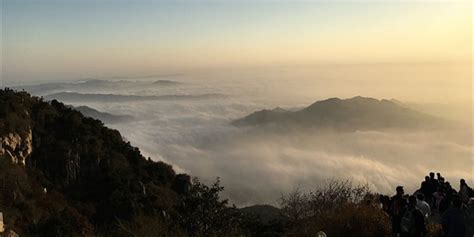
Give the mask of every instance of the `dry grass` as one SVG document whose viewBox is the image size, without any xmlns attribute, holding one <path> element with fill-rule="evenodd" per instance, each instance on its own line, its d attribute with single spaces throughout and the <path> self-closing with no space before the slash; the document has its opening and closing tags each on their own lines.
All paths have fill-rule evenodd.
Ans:
<svg viewBox="0 0 474 237">
<path fill-rule="evenodd" d="M 329 236 L 379 237 L 384 236 L 390 236 L 390 221 L 388 216 L 375 204 L 374 199 L 375 195 L 371 194 L 368 185 L 353 185 L 351 181 L 329 180 L 322 186 L 311 192 L 305 192 L 298 189 L 282 197 L 281 203 L 285 212 L 291 220 L 291 230 L 289 230 L 289 236 L 315 236 L 317 232 L 323 231 Z"/>
</svg>

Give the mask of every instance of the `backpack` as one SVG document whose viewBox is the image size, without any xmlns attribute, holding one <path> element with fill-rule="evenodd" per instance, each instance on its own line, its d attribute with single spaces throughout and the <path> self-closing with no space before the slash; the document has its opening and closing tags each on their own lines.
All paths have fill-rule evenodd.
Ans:
<svg viewBox="0 0 474 237">
<path fill-rule="evenodd" d="M 416 230 L 416 227 L 415 216 L 412 210 L 406 210 L 403 215 L 401 221 L 401 232 L 403 233 L 407 233 L 414 234 Z"/>
</svg>

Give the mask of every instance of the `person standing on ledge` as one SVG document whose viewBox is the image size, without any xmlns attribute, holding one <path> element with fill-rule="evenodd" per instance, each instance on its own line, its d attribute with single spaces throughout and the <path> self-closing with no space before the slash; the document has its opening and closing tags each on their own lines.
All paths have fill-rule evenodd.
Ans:
<svg viewBox="0 0 474 237">
<path fill-rule="evenodd" d="M 416 207 L 420 210 L 424 217 L 425 221 L 428 220 L 428 219 L 431 214 L 431 208 L 429 204 L 425 201 L 423 200 L 425 199 L 423 194 L 421 193 L 420 193 L 416 195 L 417 200 Z"/>
<path fill-rule="evenodd" d="M 390 211 L 390 215 L 392 223 L 392 230 L 395 237 L 401 233 L 401 220 L 403 212 L 403 208 L 404 209 L 406 205 L 406 201 L 404 197 L 404 190 L 402 186 L 398 186 L 396 189 L 396 195 L 391 198 Z"/>
<path fill-rule="evenodd" d="M 401 221 L 401 237 L 424 237 L 427 232 L 425 224 L 425 219 L 421 211 L 416 207 L 417 203 L 417 198 L 414 196 L 410 196 L 409 201 L 406 207 L 403 212 L 403 215 Z"/>
<path fill-rule="evenodd" d="M 465 237 L 466 227 L 464 219 L 464 214 L 462 210 L 461 211 L 462 203 L 462 202 L 460 198 L 457 197 L 453 199 L 453 206 L 450 208 L 443 214 L 441 224 L 442 222 L 442 227 L 446 237 Z"/>
</svg>

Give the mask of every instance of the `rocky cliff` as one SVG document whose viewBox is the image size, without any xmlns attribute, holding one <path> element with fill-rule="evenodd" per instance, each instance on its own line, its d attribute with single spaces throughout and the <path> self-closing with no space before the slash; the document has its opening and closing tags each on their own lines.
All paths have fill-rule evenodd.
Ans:
<svg viewBox="0 0 474 237">
<path fill-rule="evenodd" d="M 19 135 L 21 134 L 11 132 L 7 134 L 0 136 L 0 157 L 9 158 L 14 164 L 18 164 L 25 165 L 27 159 L 31 154 L 33 150 L 32 131 L 30 128 L 26 134 L 27 135 Z"/>
<path fill-rule="evenodd" d="M 218 236 L 212 233 L 227 233 L 229 229 L 234 228 L 235 220 L 226 216 L 235 213 L 234 208 L 228 208 L 225 201 L 220 201 L 218 194 L 222 189 L 217 185 L 208 187 L 196 181 L 192 183 L 189 175 L 183 174 L 176 174 L 170 165 L 144 158 L 138 149 L 124 140 L 118 131 L 105 127 L 101 121 L 84 116 L 79 112 L 55 100 L 47 101 L 24 92 L 19 92 L 8 89 L 0 90 L 0 212 L 4 213 L 6 225 L 22 236 L 152 236 L 159 234 L 165 236 Z"/>
</svg>

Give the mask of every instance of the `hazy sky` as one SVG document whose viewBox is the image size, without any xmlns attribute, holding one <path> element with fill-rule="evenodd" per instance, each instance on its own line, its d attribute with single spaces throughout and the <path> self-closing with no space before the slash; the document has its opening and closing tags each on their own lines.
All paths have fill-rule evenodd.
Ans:
<svg viewBox="0 0 474 237">
<path fill-rule="evenodd" d="M 85 0 L 45 1 L 2 0 L 2 62 L 2 78 L 7 81 L 24 80 L 47 80 L 102 76 L 141 75 L 180 71 L 199 68 L 218 68 L 248 66 L 261 66 L 398 62 L 465 62 L 471 59 L 472 29 L 471 17 L 472 11 L 471 1 L 323 1 L 144 1 L 140 0 L 118 1 Z"/>
<path fill-rule="evenodd" d="M 328 178 L 352 178 L 358 182 L 370 183 L 377 191 L 391 192 L 394 186 L 404 183 L 408 191 L 413 190 L 422 176 L 433 170 L 442 172 L 452 183 L 462 177 L 473 181 L 472 132 L 472 1 L 375 0 L 367 1 L 344 0 L 311 1 L 257 0 L 235 1 L 218 0 L 210 1 L 188 0 L 164 1 L 154 0 L 57 0 L 43 1 L 1 0 L 1 86 L 46 81 L 94 78 L 133 77 L 137 82 L 72 83 L 68 85 L 36 87 L 45 95 L 61 92 L 91 93 L 125 95 L 173 96 L 215 94 L 221 95 L 218 99 L 115 102 L 70 103 L 75 106 L 86 105 L 107 113 L 133 116 L 132 121 L 112 125 L 148 157 L 170 163 L 179 171 L 208 180 L 220 176 L 231 200 L 240 204 L 272 202 L 281 194 L 300 184 L 308 187 Z M 462 131 L 357 132 L 348 134 L 324 134 L 309 129 L 306 133 L 288 134 L 266 130 L 242 129 L 231 126 L 229 122 L 258 110 L 279 107 L 292 109 L 306 107 L 316 101 L 332 97 L 347 98 L 358 95 L 380 98 L 395 98 L 431 114 L 454 120 L 464 125 Z M 169 86 L 152 85 L 151 80 L 173 80 L 181 83 Z M 162 78 L 155 75 L 173 73 Z"/>
</svg>

